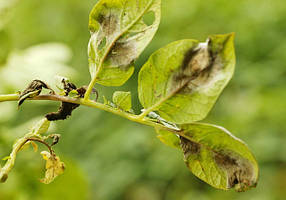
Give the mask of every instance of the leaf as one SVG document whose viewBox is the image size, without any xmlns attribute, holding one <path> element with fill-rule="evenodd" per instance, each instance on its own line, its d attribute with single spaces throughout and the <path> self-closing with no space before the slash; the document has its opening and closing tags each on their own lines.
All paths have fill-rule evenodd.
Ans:
<svg viewBox="0 0 286 200">
<path fill-rule="evenodd" d="M 210 36 L 206 43 L 200 43 L 194 40 L 183 40 L 172 43 L 154 53 L 140 71 L 139 76 L 139 98 L 141 103 L 147 112 L 156 111 L 160 116 L 168 121 L 180 124 L 188 123 L 204 119 L 213 106 L 222 91 L 233 75 L 235 63 L 235 57 L 233 43 L 234 34 L 228 34 L 226 35 L 218 35 Z"/>
<path fill-rule="evenodd" d="M 181 126 L 181 131 L 177 133 L 181 136 L 181 147 L 184 153 L 184 159 L 188 167 L 194 175 L 216 188 L 225 190 L 233 188 L 240 192 L 245 191 L 256 186 L 258 178 L 258 167 L 257 162 L 245 143 L 235 137 L 225 129 L 218 126 L 200 123 L 193 123 L 191 124 L 186 124 Z"/>
<path fill-rule="evenodd" d="M 59 157 L 52 155 L 48 152 L 46 151 L 41 152 L 41 156 L 42 155 L 44 160 L 46 160 L 46 167 L 45 178 L 40 180 L 42 183 L 47 184 L 51 183 L 56 177 L 62 174 L 63 174 L 65 167 L 64 163 L 60 161 Z"/>
<path fill-rule="evenodd" d="M 160 141 L 168 146 L 175 148 L 181 149 L 180 144 L 180 137 L 177 135 L 169 131 L 159 128 L 155 128 L 155 129 L 158 134 L 158 136 L 157 136 Z"/>
<path fill-rule="evenodd" d="M 161 0 L 100 0 L 93 9 L 90 14 L 89 24 L 89 28 L 91 32 L 91 37 L 88 48 L 89 62 L 89 66 L 92 79 L 96 79 L 98 83 L 107 86 L 120 86 L 126 82 L 134 72 L 134 61 L 142 52 L 152 39 L 159 26 L 161 11 Z M 153 13 L 154 17 L 153 23 L 150 24 L 144 21 L 144 16 L 150 13 Z"/>
<path fill-rule="evenodd" d="M 18 107 L 20 107 L 24 102 L 27 98 L 32 98 L 37 96 L 40 95 L 41 92 L 43 88 L 50 89 L 52 91 L 48 85 L 42 81 L 40 80 L 33 80 L 28 86 L 21 94 L 18 103 Z"/>
<path fill-rule="evenodd" d="M 1 160 L 6 161 L 12 158 L 9 156 L 7 156 L 5 157 Z"/>
<path fill-rule="evenodd" d="M 130 111 L 132 107 L 131 96 L 131 92 L 116 91 L 113 95 L 113 102 L 121 109 L 125 111 Z"/>
</svg>

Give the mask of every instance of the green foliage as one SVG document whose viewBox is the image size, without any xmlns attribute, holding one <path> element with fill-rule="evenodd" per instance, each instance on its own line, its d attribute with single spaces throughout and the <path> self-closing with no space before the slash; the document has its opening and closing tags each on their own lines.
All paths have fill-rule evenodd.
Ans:
<svg viewBox="0 0 286 200">
<path fill-rule="evenodd" d="M 106 86 L 120 86 L 126 82 L 134 72 L 134 61 L 142 52 L 151 40 L 158 28 L 160 20 L 160 0 L 144 0 L 140 1 L 132 0 L 117 0 L 113 1 L 107 0 L 100 0 L 90 13 L 89 26 L 91 33 L 91 37 L 88 48 L 90 71 L 92 79 L 97 79 L 97 82 Z M 143 19 L 144 15 L 148 14 L 149 12 L 153 12 L 155 16 L 154 22 L 150 25 L 146 24 Z"/>
<path fill-rule="evenodd" d="M 133 114 L 131 99 L 131 92 L 116 91 L 113 96 L 113 103 L 109 102 L 104 98 L 104 104 L 88 99 L 96 83 L 106 86 L 119 86 L 123 84 L 130 78 L 134 71 L 134 63 L 152 39 L 159 26 L 161 11 L 161 0 L 146 0 L 142 1 L 130 0 L 100 0 L 90 13 L 89 26 L 91 37 L 88 47 L 89 65 L 91 81 L 88 87 L 77 88 L 74 84 L 68 82 L 70 91 L 66 91 L 66 94 L 52 94 L 40 97 L 46 100 L 62 101 L 62 104 L 77 108 L 79 104 L 108 111 L 139 123 L 155 127 L 159 139 L 167 145 L 183 151 L 186 164 L 193 174 L 215 188 L 226 190 L 234 188 L 238 191 L 245 191 L 256 186 L 258 177 L 258 168 L 255 158 L 244 143 L 222 128 L 214 125 L 194 123 L 204 119 L 212 108 L 221 93 L 233 75 L 235 63 L 235 56 L 233 42 L 234 34 L 216 35 L 209 36 L 206 42 L 188 39 L 174 42 L 159 50 L 152 55 L 139 73 L 138 88 L 139 99 L 144 109 L 140 115 Z M 39 135 L 47 131 L 46 118 L 39 127 L 37 124 L 32 132 L 18 140 L 11 154 L 7 159 L 8 164 L 1 168 L 0 180 L 5 181 L 15 161 L 16 153 L 29 143 L 36 149 L 35 141 L 46 145 L 50 152 L 42 152 L 43 157 L 46 161 L 46 174 L 43 183 L 50 183 L 59 175 L 63 173 L 64 165 L 50 147 L 58 143 L 58 138 L 55 134 L 44 137 Z M 38 96 L 42 90 L 23 91 L 19 97 L 21 102 Z M 66 106 L 62 106 L 57 113 L 51 113 L 58 115 L 65 112 L 68 117 L 73 109 L 68 110 Z M 16 96 L 7 96 L 0 96 L 0 101 L 14 100 Z M 45 142 L 50 138 L 54 139 L 52 145 Z M 73 92 L 75 89 L 80 90 L 82 95 L 78 95 Z M 66 119 L 61 117 L 57 119 Z"/>
<path fill-rule="evenodd" d="M 116 91 L 113 95 L 113 102 L 121 109 L 125 111 L 130 111 L 132 107 L 131 97 L 131 93 L 129 92 Z"/>
<path fill-rule="evenodd" d="M 139 97 L 140 101 L 146 110 L 151 111 L 156 111 L 164 118 L 169 121 L 180 124 L 187 123 L 204 119 L 213 106 L 221 92 L 232 76 L 234 69 L 235 60 L 233 42 L 233 34 L 210 36 L 207 42 L 203 43 L 193 40 L 182 40 L 171 44 L 161 49 L 154 53 L 143 67 L 139 75 Z"/>
<path fill-rule="evenodd" d="M 256 186 L 258 175 L 258 166 L 255 159 L 249 150 L 245 143 L 235 137 L 225 129 L 221 127 L 208 124 L 198 123 L 193 123 L 180 126 L 181 130 L 177 133 L 181 136 L 174 137 L 174 134 L 162 129 L 157 132 L 164 138 L 163 142 L 167 145 L 182 149 L 186 164 L 191 171 L 198 177 L 214 187 L 225 190 L 233 187 L 238 191 L 244 191 Z"/>
</svg>

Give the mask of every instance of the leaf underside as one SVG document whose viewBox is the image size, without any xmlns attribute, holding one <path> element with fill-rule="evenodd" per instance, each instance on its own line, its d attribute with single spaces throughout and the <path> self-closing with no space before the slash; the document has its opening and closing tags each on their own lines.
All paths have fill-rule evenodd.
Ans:
<svg viewBox="0 0 286 200">
<path fill-rule="evenodd" d="M 249 150 L 245 143 L 231 135 L 228 131 L 220 127 L 212 125 L 200 123 L 192 123 L 180 126 L 181 130 L 177 135 L 169 131 L 161 129 L 157 129 L 157 133 L 165 139 L 162 142 L 169 146 L 178 148 L 182 150 L 184 154 L 184 159 L 187 166 L 193 174 L 207 183 L 216 188 L 226 190 L 234 188 L 238 191 L 245 191 L 256 186 L 258 177 L 258 166 L 255 159 Z"/>
<path fill-rule="evenodd" d="M 88 49 L 89 62 L 89 66 L 92 79 L 96 79 L 98 83 L 107 86 L 120 86 L 126 82 L 134 72 L 134 61 L 142 52 L 152 39 L 159 26 L 161 13 L 160 9 L 161 5 L 161 0 L 100 0 L 91 11 L 89 23 L 89 28 L 91 32 L 91 36 Z M 144 21 L 144 16 L 150 13 L 155 17 L 150 25 Z"/>
<path fill-rule="evenodd" d="M 225 35 L 218 35 L 210 36 L 206 43 L 200 43 L 195 40 L 183 40 L 172 43 L 154 53 L 140 71 L 139 76 L 139 84 L 138 89 L 140 101 L 144 108 L 151 111 L 156 111 L 162 117 L 168 121 L 179 124 L 183 124 L 201 120 L 205 118 L 215 103 L 218 97 L 233 75 L 235 63 L 235 58 L 233 42 L 234 34 L 227 34 Z"/>
</svg>

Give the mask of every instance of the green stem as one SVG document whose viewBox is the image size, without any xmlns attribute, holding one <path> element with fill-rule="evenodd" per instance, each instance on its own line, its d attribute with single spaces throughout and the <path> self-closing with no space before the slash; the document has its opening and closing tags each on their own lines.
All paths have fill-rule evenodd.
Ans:
<svg viewBox="0 0 286 200">
<path fill-rule="evenodd" d="M 106 111 L 122 117 L 127 119 L 131 121 L 146 125 L 159 128 L 166 129 L 177 134 L 179 134 L 180 131 L 166 127 L 163 125 L 159 123 L 150 120 L 149 118 L 143 117 L 143 119 L 141 115 L 137 115 L 125 112 L 119 109 L 114 108 L 104 104 L 90 100 L 88 100 L 81 98 L 72 98 L 64 96 L 56 95 L 42 95 L 26 100 L 44 100 L 55 101 L 72 103 L 81 105 Z M 19 99 L 19 95 L 17 94 L 14 94 L 10 95 L 0 95 L 0 102 L 9 101 L 18 101 Z"/>
</svg>

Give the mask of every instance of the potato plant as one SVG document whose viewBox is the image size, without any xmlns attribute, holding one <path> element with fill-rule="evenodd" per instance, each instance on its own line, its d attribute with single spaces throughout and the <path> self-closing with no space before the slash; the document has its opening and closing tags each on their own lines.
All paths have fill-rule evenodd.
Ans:
<svg viewBox="0 0 286 200">
<path fill-rule="evenodd" d="M 72 111 L 81 106 L 104 110 L 141 124 L 154 127 L 161 142 L 182 152 L 186 165 L 193 174 L 215 188 L 226 190 L 233 188 L 237 191 L 245 191 L 256 186 L 258 177 L 258 164 L 246 144 L 225 129 L 215 125 L 198 122 L 206 118 L 221 93 L 233 76 L 235 65 L 234 34 L 211 35 L 203 42 L 192 39 L 187 39 L 173 42 L 152 54 L 146 64 L 141 68 L 138 79 L 138 93 L 142 109 L 141 114 L 135 114 L 132 108 L 131 93 L 127 91 L 118 91 L 114 93 L 112 101 L 104 98 L 104 102 L 98 102 L 99 93 L 95 88 L 96 83 L 105 86 L 121 86 L 131 77 L 134 71 L 134 62 L 150 42 L 155 34 L 160 24 L 161 8 L 161 0 L 100 0 L 91 11 L 89 21 L 89 28 L 91 35 L 88 47 L 89 68 L 91 80 L 88 86 L 78 87 L 66 78 L 62 78 L 59 91 L 55 91 L 46 83 L 40 80 L 34 80 L 21 92 L 14 94 L 0 95 L 0 102 L 11 101 L 18 101 L 18 106 L 29 100 L 45 100 L 62 102 L 60 108 L 55 112 L 46 114 L 24 137 L 18 139 L 13 146 L 11 154 L 5 158 L 6 164 L 0 168 L 0 182 L 5 182 L 14 165 L 17 153 L 30 145 L 37 151 L 37 143 L 45 145 L 49 151 L 40 152 L 46 161 L 46 173 L 41 182 L 48 184 L 64 171 L 65 165 L 55 153 L 52 147 L 58 143 L 60 136 L 55 134 L 44 135 L 48 130 L 51 123 L 58 120 L 64 120 L 72 115 Z M 97 98 L 90 98 L 93 93 Z"/>
</svg>

